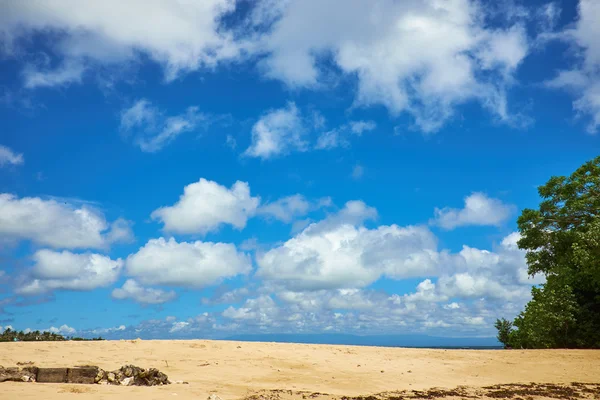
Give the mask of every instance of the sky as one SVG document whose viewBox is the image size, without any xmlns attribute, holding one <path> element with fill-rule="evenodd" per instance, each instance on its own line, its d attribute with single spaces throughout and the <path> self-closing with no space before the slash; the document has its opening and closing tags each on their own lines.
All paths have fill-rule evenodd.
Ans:
<svg viewBox="0 0 600 400">
<path fill-rule="evenodd" d="M 600 113 L 600 1 L 352 0 L 193 0 L 0 1 L 0 329 L 49 330 L 63 334 L 117 338 L 216 338 L 249 333 L 420 334 L 447 337 L 492 337 L 496 317 L 513 318 L 529 300 L 531 286 L 544 283 L 544 276 L 529 277 L 515 220 L 523 209 L 538 206 L 537 188 L 554 175 L 567 175 L 599 152 Z"/>
</svg>

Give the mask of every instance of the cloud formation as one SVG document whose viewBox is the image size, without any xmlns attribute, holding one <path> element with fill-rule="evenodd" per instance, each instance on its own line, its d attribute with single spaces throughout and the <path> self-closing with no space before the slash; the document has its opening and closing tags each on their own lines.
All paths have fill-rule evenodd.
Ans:
<svg viewBox="0 0 600 400">
<path fill-rule="evenodd" d="M 128 279 L 121 288 L 115 288 L 111 294 L 113 298 L 120 300 L 130 299 L 138 303 L 146 305 L 155 304 L 162 304 L 174 300 L 177 294 L 173 291 L 165 291 L 160 289 L 148 288 L 143 287 L 133 279 Z"/>
<path fill-rule="evenodd" d="M 87 66 L 99 65 L 107 67 L 137 62 L 145 57 L 163 66 L 166 81 L 171 81 L 185 72 L 214 67 L 224 60 L 237 58 L 242 50 L 242 44 L 235 41 L 231 32 L 220 29 L 220 18 L 235 10 L 236 2 L 229 0 L 212 0 L 187 2 L 163 0 L 144 1 L 138 0 L 124 2 L 113 0 L 87 5 L 75 0 L 58 0 L 50 4 L 13 2 L 5 2 L 0 20 L 0 35 L 4 51 L 10 54 L 19 53 L 20 39 L 44 31 L 57 35 L 52 49 L 63 61 L 58 67 L 52 68 L 37 63 L 29 66 L 24 72 L 25 87 L 53 86 L 80 82 Z"/>
<path fill-rule="evenodd" d="M 122 110 L 120 128 L 126 135 L 135 134 L 134 142 L 139 146 L 142 151 L 151 153 L 159 151 L 183 133 L 190 132 L 201 126 L 206 126 L 209 122 L 209 116 L 199 112 L 198 107 L 192 106 L 187 108 L 185 112 L 179 115 L 173 116 L 167 116 L 161 111 L 155 107 L 147 99 L 142 99 L 137 101 L 129 108 Z"/>
<path fill-rule="evenodd" d="M 267 159 L 273 158 L 288 154 L 294 151 L 306 151 L 308 148 L 308 144 L 305 138 L 306 130 L 300 111 L 294 103 L 289 103 L 286 107 L 279 109 L 271 110 L 264 114 L 253 126 L 251 136 L 251 144 L 244 153 L 245 156 Z"/>
<path fill-rule="evenodd" d="M 57 0 L 47 7 L 8 1 L 0 20 L 0 51 L 6 56 L 24 61 L 21 74 L 25 88 L 52 87 L 84 82 L 86 77 L 108 69 L 116 71 L 149 60 L 161 66 L 167 83 L 193 71 L 215 69 L 226 63 L 258 63 L 260 73 L 294 88 L 324 89 L 347 77 L 357 80 L 354 107 L 382 105 L 394 116 L 404 113 L 411 115 L 417 128 L 426 133 L 435 132 L 456 115 L 459 105 L 474 101 L 491 112 L 494 118 L 507 124 L 521 126 L 531 119 L 512 111 L 508 101 L 508 92 L 515 83 L 518 69 L 540 37 L 549 34 L 572 43 L 580 53 L 580 65 L 564 71 L 547 85 L 572 90 L 577 97 L 573 105 L 576 112 L 590 117 L 589 132 L 596 132 L 599 125 L 597 34 L 598 4 L 593 0 L 579 0 L 579 20 L 561 34 L 553 35 L 561 9 L 554 1 L 535 8 L 497 6 L 473 0 L 410 0 L 399 2 L 392 0 L 352 0 L 340 8 L 337 1 L 303 0 L 260 0 L 240 8 L 241 0 L 173 1 L 162 0 L 122 2 L 111 0 L 89 7 L 72 0 Z M 304 148 L 302 140 L 293 141 L 290 148 L 275 139 L 288 129 L 293 120 L 260 124 L 255 127 L 253 143 L 245 153 L 251 157 L 270 158 L 279 154 Z M 29 49 L 32 36 L 44 32 L 57 38 L 36 57 L 22 57 Z M 161 141 L 146 143 L 149 152 L 161 146 Z M 167 138 L 180 128 L 172 127 L 160 132 Z M 198 110 L 188 110 L 181 118 L 187 119 Z M 293 108 L 281 110 L 293 115 Z"/>
<path fill-rule="evenodd" d="M 149 241 L 135 253 L 130 255 L 126 261 L 126 274 L 146 285 L 162 285 L 193 288 L 201 288 L 218 283 L 225 279 L 250 272 L 252 266 L 250 257 L 244 253 L 238 251 L 235 245 L 226 243 L 218 243 L 197 241 L 193 242 L 178 242 L 172 238 L 168 240 L 161 237 Z"/>
<path fill-rule="evenodd" d="M 486 25 L 486 11 L 478 1 L 454 0 L 445 2 L 412 0 L 400 2 L 389 0 L 368 1 L 352 0 L 341 9 L 336 1 L 305 0 L 291 0 L 274 7 L 259 7 L 255 10 L 254 19 L 272 27 L 262 41 L 264 51 L 268 54 L 262 66 L 268 76 L 281 80 L 293 87 L 315 87 L 325 82 L 326 72 L 321 59 L 330 59 L 342 73 L 358 77 L 358 88 L 355 103 L 363 106 L 384 105 L 394 116 L 406 111 L 413 116 L 417 126 L 425 132 L 437 131 L 454 113 L 457 105 L 473 100 L 478 101 L 499 119 L 507 121 L 512 119 L 507 107 L 506 93 L 514 73 L 529 51 L 529 41 L 523 25 L 514 22 L 505 28 L 493 28 Z M 310 21 L 310 30 L 299 29 Z"/>
<path fill-rule="evenodd" d="M 243 229 L 248 219 L 255 214 L 256 210 L 260 203 L 260 197 L 251 197 L 249 183 L 237 181 L 229 189 L 213 181 L 202 178 L 197 182 L 187 185 L 184 189 L 184 193 L 180 196 L 179 201 L 172 206 L 161 207 L 151 214 L 151 218 L 162 222 L 166 231 L 183 234 L 199 233 L 204 234 L 216 230 L 224 224 L 229 224 L 238 229 Z"/>
<path fill-rule="evenodd" d="M 129 225 L 125 220 L 120 219 L 109 225 L 102 213 L 86 205 L 77 206 L 68 202 L 51 199 L 46 200 L 38 197 L 27 197 L 19 198 L 11 194 L 3 193 L 0 197 L 0 237 L 17 240 L 29 240 L 40 245 L 58 248 L 78 249 L 85 248 L 105 248 L 114 242 L 131 240 L 133 236 Z"/>
<path fill-rule="evenodd" d="M 574 45 L 579 53 L 579 64 L 573 68 L 561 71 L 556 77 L 545 83 L 549 87 L 570 90 L 577 98 L 573 103 L 573 108 L 579 116 L 586 116 L 589 120 L 586 130 L 591 134 L 597 133 L 600 126 L 600 44 L 597 39 L 600 35 L 600 27 L 598 23 L 600 16 L 600 3 L 594 0 L 580 0 L 578 9 L 579 17 L 573 27 L 569 28 L 557 37 L 562 39 Z"/>
<path fill-rule="evenodd" d="M 460 209 L 449 208 L 435 209 L 435 218 L 432 222 L 443 229 L 450 230 L 463 226 L 484 226 L 488 225 L 493 226 L 499 226 L 508 220 L 515 213 L 515 206 L 503 203 L 501 200 L 492 198 L 483 193 L 475 192 L 468 196 L 464 200 L 464 207 Z"/>
<path fill-rule="evenodd" d="M 17 293 L 23 295 L 36 295 L 58 290 L 64 290 L 87 291 L 113 284 L 117 279 L 124 264 L 122 259 L 113 260 L 106 256 L 90 253 L 78 254 L 67 251 L 60 252 L 45 249 L 36 251 L 33 256 L 34 265 L 28 273 L 27 280 L 16 289 Z"/>
<path fill-rule="evenodd" d="M 0 167 L 7 165 L 20 165 L 24 163 L 24 159 L 23 154 L 16 153 L 8 147 L 0 144 Z"/>
</svg>

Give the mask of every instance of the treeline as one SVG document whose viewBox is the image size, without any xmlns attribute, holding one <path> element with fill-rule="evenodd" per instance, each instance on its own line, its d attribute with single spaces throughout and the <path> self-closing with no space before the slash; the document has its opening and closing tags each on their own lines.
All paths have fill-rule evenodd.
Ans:
<svg viewBox="0 0 600 400">
<path fill-rule="evenodd" d="M 89 339 L 80 337 L 68 336 L 46 331 L 29 331 L 31 332 L 16 331 L 9 328 L 0 334 L 0 342 L 27 341 L 70 341 L 68 340 L 77 341 L 94 341 L 105 340 L 101 337 Z"/>
<path fill-rule="evenodd" d="M 498 319 L 495 325 L 498 331 L 498 340 L 508 348 L 600 348 L 600 156 L 579 167 L 571 176 L 555 176 L 538 189 L 542 201 L 537 209 L 524 209 L 517 222 L 521 237 L 517 245 L 525 251 L 529 275 L 541 274 L 546 277 L 546 283 L 532 289 L 532 299 L 514 320 Z"/>
</svg>

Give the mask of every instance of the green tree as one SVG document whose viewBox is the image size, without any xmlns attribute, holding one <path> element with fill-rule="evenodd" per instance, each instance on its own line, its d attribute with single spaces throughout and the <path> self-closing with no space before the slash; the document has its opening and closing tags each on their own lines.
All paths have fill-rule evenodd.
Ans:
<svg viewBox="0 0 600 400">
<path fill-rule="evenodd" d="M 518 246 L 526 251 L 529 275 L 544 274 L 548 283 L 532 290 L 533 298 L 513 324 L 516 329 L 510 333 L 509 342 L 513 347 L 589 347 L 600 348 L 600 156 L 583 165 L 568 177 L 563 176 L 553 177 L 544 185 L 537 189 L 542 200 L 538 209 L 524 209 L 517 222 L 521 235 Z"/>
<path fill-rule="evenodd" d="M 498 332 L 497 338 L 499 342 L 503 344 L 505 348 L 510 347 L 510 335 L 512 331 L 513 326 L 512 322 L 502 318 L 497 320 L 495 324 L 495 328 L 499 331 Z"/>
<path fill-rule="evenodd" d="M 556 348 L 567 347 L 571 346 L 575 323 L 575 317 L 577 306 L 571 288 L 562 284 L 557 280 L 550 278 L 548 282 L 539 288 L 532 288 L 532 300 L 526 305 L 525 310 L 515 318 L 513 325 L 516 329 L 510 333 L 509 343 L 511 347 L 528 348 Z"/>
</svg>

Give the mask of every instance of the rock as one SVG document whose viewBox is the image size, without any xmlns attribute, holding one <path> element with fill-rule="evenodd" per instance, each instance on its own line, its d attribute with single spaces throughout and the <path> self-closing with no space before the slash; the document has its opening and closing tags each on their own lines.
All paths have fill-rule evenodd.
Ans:
<svg viewBox="0 0 600 400">
<path fill-rule="evenodd" d="M 69 368 L 67 372 L 67 382 L 69 383 L 88 384 L 92 384 L 96 382 L 95 380 L 97 376 L 99 371 L 99 367 L 81 367 L 77 368 Z"/>
<path fill-rule="evenodd" d="M 207 400 L 222 400 L 219 396 L 214 393 L 213 393 L 209 395 Z"/>
<path fill-rule="evenodd" d="M 104 380 L 105 382 L 106 380 L 106 372 L 99 368 L 96 376 L 94 380 L 94 383 L 98 383 Z"/>
<path fill-rule="evenodd" d="M 39 368 L 37 374 L 37 379 L 36 377 L 37 382 L 44 383 L 65 383 L 67 380 L 67 368 Z"/>
<path fill-rule="evenodd" d="M 10 381 L 17 382 L 35 382 L 37 374 L 38 368 L 34 367 L 18 368 L 19 367 L 4 368 L 0 366 L 0 382 Z"/>
<path fill-rule="evenodd" d="M 138 386 L 154 386 L 170 384 L 167 375 L 154 368 L 148 370 L 132 365 L 126 365 L 117 370 L 108 372 L 101 369 L 95 366 L 80 366 L 73 368 L 40 368 L 33 366 L 22 368 L 15 367 L 11 368 L 4 368 L 0 365 L 0 382 L 8 381 L 21 382 L 59 383 L 104 384 L 129 386 L 133 385 Z M 179 381 L 178 383 L 188 384 L 188 382 Z"/>
<path fill-rule="evenodd" d="M 6 368 L 0 367 L 0 382 L 10 381 L 17 382 L 22 381 L 23 374 L 19 368 Z"/>
</svg>

